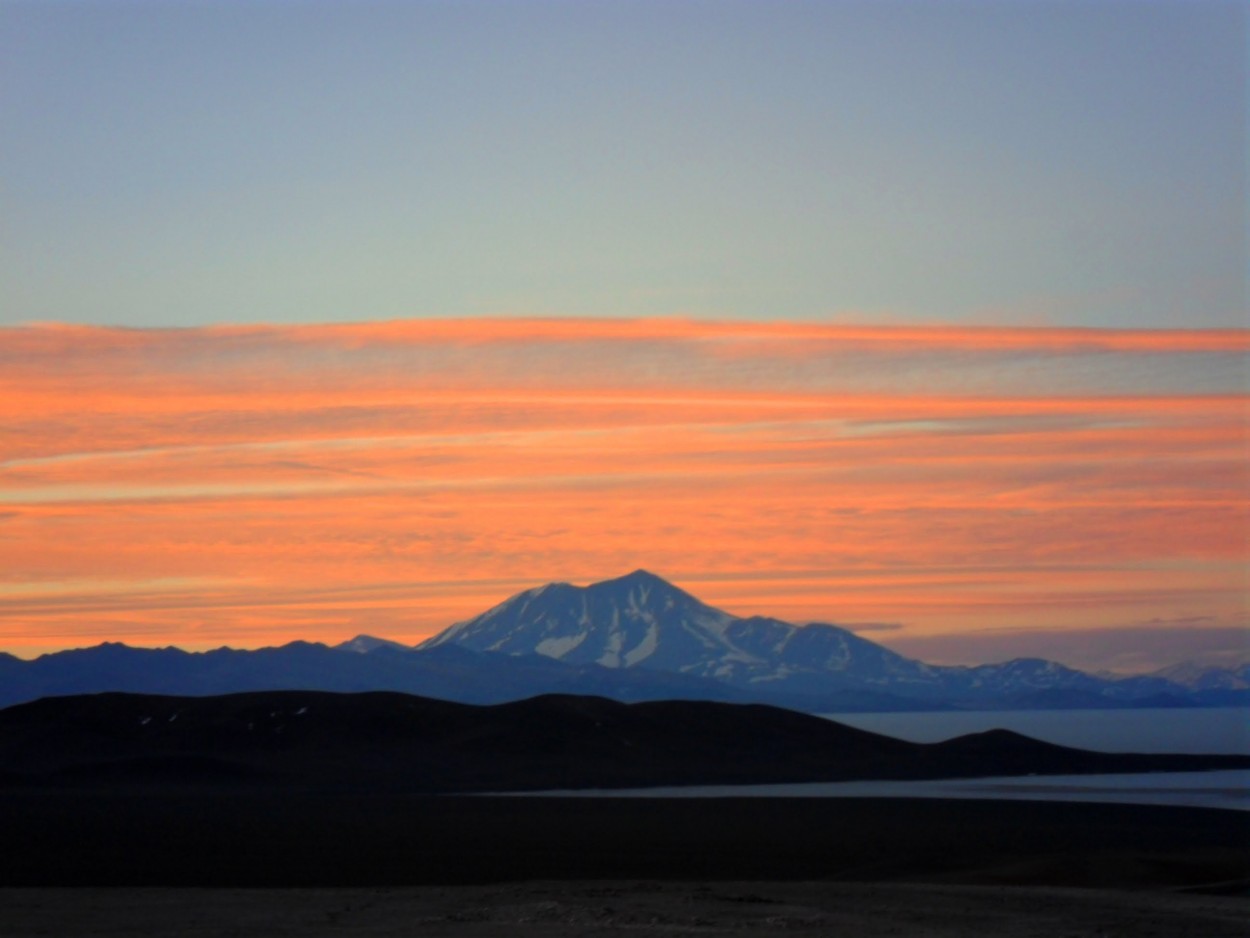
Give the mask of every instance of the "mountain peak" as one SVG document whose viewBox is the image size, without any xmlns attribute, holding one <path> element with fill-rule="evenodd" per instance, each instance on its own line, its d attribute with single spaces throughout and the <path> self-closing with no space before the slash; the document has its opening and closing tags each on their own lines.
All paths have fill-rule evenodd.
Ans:
<svg viewBox="0 0 1250 938">
<path fill-rule="evenodd" d="M 665 586 L 671 586 L 672 584 L 655 574 L 643 568 L 638 568 L 631 572 L 613 580 L 603 581 L 609 582 L 652 585 L 653 584 L 661 584 Z"/>
<path fill-rule="evenodd" d="M 732 617 L 703 603 L 655 574 L 639 568 L 623 576 L 581 587 L 564 584 L 553 584 L 519 593 L 478 617 L 456 625 L 426 642 L 423 648 L 451 642 L 476 651 L 542 655 L 576 665 L 594 664 L 615 669 L 643 664 L 661 670 L 681 671 L 710 648 L 724 643 L 717 637 Z"/>
<path fill-rule="evenodd" d="M 590 584 L 587 588 L 596 590 L 613 589 L 631 589 L 640 587 L 650 589 L 676 589 L 673 585 L 660 577 L 643 569 L 639 569 L 627 574 Z"/>
<path fill-rule="evenodd" d="M 396 650 L 411 650 L 411 647 L 395 641 L 380 638 L 362 633 L 349 640 L 332 647 L 337 650 L 351 651 L 361 653 L 368 653 L 383 648 L 388 648 Z"/>
<path fill-rule="evenodd" d="M 629 573 L 619 577 L 594 583 L 585 588 L 593 594 L 625 595 L 634 597 L 632 605 L 685 603 L 697 605 L 702 608 L 708 608 L 697 598 L 664 578 L 644 569 L 640 568 Z"/>
</svg>

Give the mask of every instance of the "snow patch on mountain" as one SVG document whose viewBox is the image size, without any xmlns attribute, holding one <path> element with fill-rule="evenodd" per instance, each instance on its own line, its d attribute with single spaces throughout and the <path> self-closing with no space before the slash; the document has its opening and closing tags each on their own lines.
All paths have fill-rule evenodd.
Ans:
<svg viewBox="0 0 1250 938">
<path fill-rule="evenodd" d="M 658 647 L 659 641 L 659 625 L 652 619 L 648 624 L 647 631 L 642 640 L 623 657 L 624 666 L 631 667 L 640 663 L 652 655 Z"/>
<path fill-rule="evenodd" d="M 584 633 L 544 639 L 537 644 L 534 650 L 538 654 L 555 659 L 561 659 L 586 640 L 588 633 Z"/>
</svg>

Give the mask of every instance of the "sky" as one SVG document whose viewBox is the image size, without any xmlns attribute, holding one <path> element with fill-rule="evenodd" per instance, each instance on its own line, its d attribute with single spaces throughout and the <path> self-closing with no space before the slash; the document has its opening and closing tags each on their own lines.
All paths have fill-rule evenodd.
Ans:
<svg viewBox="0 0 1250 938">
<path fill-rule="evenodd" d="M 1250 376 L 1247 307 L 1247 30 L 1244 4 L 1207 2 L 410 2 L 0 2 L 0 600 L 0 648 L 25 656 L 107 640 L 198 648 L 341 640 L 362 631 L 411 642 L 549 579 L 586 583 L 645 567 L 728 611 L 838 623 L 926 661 L 972 662 L 1033 653 L 1089 669 L 1146 670 L 1190 657 L 1227 661 L 1250 648 Z"/>
</svg>

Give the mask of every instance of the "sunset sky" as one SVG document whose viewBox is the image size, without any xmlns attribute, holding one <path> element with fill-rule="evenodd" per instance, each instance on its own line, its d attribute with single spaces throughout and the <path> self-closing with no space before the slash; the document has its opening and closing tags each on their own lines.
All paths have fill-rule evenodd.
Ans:
<svg viewBox="0 0 1250 938">
<path fill-rule="evenodd" d="M 0 1 L 0 648 L 23 656 L 110 640 L 198 649 L 379 635 L 413 643 L 520 590 L 552 580 L 588 583 L 644 567 L 730 612 L 833 622 L 930 662 L 980 662 L 1033 653 L 1089 669 L 1146 670 L 1186 658 L 1225 660 L 1247 652 L 1250 626 L 1250 338 L 1247 320 L 1247 10 L 1241 3 L 766 2 L 61 3 Z"/>
</svg>

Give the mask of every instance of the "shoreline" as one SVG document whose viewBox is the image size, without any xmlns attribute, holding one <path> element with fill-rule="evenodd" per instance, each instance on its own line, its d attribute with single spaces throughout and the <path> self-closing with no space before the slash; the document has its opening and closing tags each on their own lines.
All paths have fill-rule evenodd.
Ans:
<svg viewBox="0 0 1250 938">
<path fill-rule="evenodd" d="M 1119 774 L 994 776 L 906 781 L 897 780 L 730 785 L 657 786 L 645 788 L 600 789 L 568 789 L 526 792 L 489 792 L 496 797 L 625 798 L 750 798 L 758 797 L 971 799 L 976 800 L 1034 800 L 1208 808 L 1250 812 L 1250 770 L 1212 770 L 1204 772 Z"/>
</svg>

